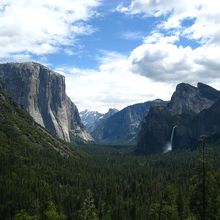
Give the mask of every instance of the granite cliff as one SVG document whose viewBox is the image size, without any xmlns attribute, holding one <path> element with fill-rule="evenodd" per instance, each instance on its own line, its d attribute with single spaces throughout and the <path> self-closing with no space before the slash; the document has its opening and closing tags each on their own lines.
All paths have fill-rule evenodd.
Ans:
<svg viewBox="0 0 220 220">
<path fill-rule="evenodd" d="M 92 137 L 87 133 L 82 124 L 79 115 L 76 105 L 74 104 L 66 94 L 65 89 L 65 78 L 61 75 L 40 64 L 32 62 L 28 62 L 24 63 L 12 63 L 0 64 L 0 78 L 3 82 L 6 93 L 17 103 L 25 108 L 36 122 L 48 130 L 52 134 L 54 134 L 66 141 L 76 140 L 85 143 L 93 141 Z"/>
</svg>

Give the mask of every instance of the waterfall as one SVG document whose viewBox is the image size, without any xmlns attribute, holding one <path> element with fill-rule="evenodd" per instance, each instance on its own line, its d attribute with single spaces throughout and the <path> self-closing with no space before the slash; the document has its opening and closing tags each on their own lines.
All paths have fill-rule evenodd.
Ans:
<svg viewBox="0 0 220 220">
<path fill-rule="evenodd" d="M 173 141 L 175 129 L 177 126 L 174 126 L 172 130 L 172 131 L 171 135 L 170 140 L 167 144 L 165 148 L 164 153 L 166 153 L 170 151 L 172 151 L 173 145 Z"/>
<path fill-rule="evenodd" d="M 171 144 L 171 149 L 172 151 L 173 144 L 173 140 L 175 129 L 177 126 L 174 126 L 172 130 L 170 142 Z"/>
</svg>

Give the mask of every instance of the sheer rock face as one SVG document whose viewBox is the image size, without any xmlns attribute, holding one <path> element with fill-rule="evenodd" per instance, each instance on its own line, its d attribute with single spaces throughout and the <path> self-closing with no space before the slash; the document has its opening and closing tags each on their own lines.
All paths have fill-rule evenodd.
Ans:
<svg viewBox="0 0 220 220">
<path fill-rule="evenodd" d="M 72 102 L 66 94 L 65 89 L 65 77 L 50 70 L 44 66 L 33 62 L 28 62 L 26 63 L 9 63 L 0 65 L 0 77 L 4 84 L 4 88 L 8 95 L 13 98 L 16 102 L 27 110 L 36 122 L 47 129 L 50 133 L 55 134 L 63 140 L 70 141 L 70 131 L 79 130 L 81 131 L 77 133 L 84 133 L 86 132 L 81 123 L 77 107 Z M 91 136 L 88 134 L 86 142 L 92 140 Z"/>
<path fill-rule="evenodd" d="M 152 107 L 149 113 L 144 119 L 138 138 L 137 151 L 141 153 L 162 153 L 167 143 L 169 143 L 173 127 L 176 125 L 173 142 L 173 149 L 192 148 L 196 146 L 199 136 L 203 134 L 209 135 L 220 131 L 220 122 L 216 119 L 214 119 L 218 111 L 214 111 L 213 108 L 218 109 L 216 103 L 219 103 L 220 92 L 210 86 L 200 83 L 195 87 L 184 83 L 177 85 L 176 90 L 167 106 L 168 107 Z"/>
</svg>

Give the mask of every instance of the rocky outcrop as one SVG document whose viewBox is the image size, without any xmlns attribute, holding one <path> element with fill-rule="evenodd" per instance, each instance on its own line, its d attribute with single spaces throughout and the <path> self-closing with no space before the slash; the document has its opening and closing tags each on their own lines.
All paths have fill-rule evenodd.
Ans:
<svg viewBox="0 0 220 220">
<path fill-rule="evenodd" d="M 108 112 L 105 113 L 101 119 L 102 120 L 104 120 L 112 116 L 116 113 L 120 111 L 114 108 L 109 108 Z"/>
<path fill-rule="evenodd" d="M 165 102 L 161 100 L 153 100 L 155 101 L 144 102 L 146 103 L 141 103 L 129 106 L 123 109 L 112 116 L 108 118 L 98 125 L 96 128 L 92 133 L 92 135 L 98 143 L 107 144 L 116 144 L 131 145 L 136 144 L 137 139 L 137 134 L 140 128 L 140 124 L 144 117 L 148 114 L 149 110 L 152 105 L 166 105 L 166 102 Z"/>
<path fill-rule="evenodd" d="M 219 95 L 219 91 L 207 85 L 200 83 L 198 83 L 197 87 L 195 87 L 185 83 L 182 83 L 177 85 L 176 90 L 172 96 L 171 100 L 168 105 L 168 108 L 173 111 L 177 114 L 189 113 L 191 112 L 195 113 L 199 113 L 201 111 L 210 107 L 215 101 Z"/>
<path fill-rule="evenodd" d="M 25 63 L 8 63 L 0 65 L 0 77 L 4 84 L 5 92 L 11 97 L 20 105 L 24 107 L 30 114 L 36 122 L 47 129 L 50 133 L 55 134 L 62 139 L 69 142 L 72 136 L 71 134 L 77 131 L 76 133 L 87 137 L 82 141 L 87 142 L 92 141 L 91 137 L 85 130 L 81 122 L 77 108 L 74 103 L 70 100 L 65 91 L 65 78 L 61 75 L 40 64 L 32 62 L 27 62 Z"/>
<path fill-rule="evenodd" d="M 137 148 L 137 152 L 142 153 L 162 153 L 165 147 L 170 140 L 173 127 L 176 126 L 173 140 L 173 149 L 194 148 L 197 144 L 199 136 L 203 134 L 213 134 L 220 128 L 220 124 L 215 124 L 214 121 L 212 108 L 216 105 L 220 96 L 220 92 L 210 86 L 200 83 L 195 87 L 184 83 L 177 85 L 176 90 L 167 106 L 163 108 L 151 107 L 149 114 L 145 118 L 142 124 L 141 130 L 139 134 Z M 206 124 L 204 120 L 209 120 Z"/>
</svg>

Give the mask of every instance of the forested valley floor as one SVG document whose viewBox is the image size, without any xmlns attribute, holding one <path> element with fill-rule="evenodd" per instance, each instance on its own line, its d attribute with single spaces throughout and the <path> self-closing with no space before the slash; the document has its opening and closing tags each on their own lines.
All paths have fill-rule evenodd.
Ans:
<svg viewBox="0 0 220 220">
<path fill-rule="evenodd" d="M 78 220 L 85 219 L 91 220 L 95 219 L 134 220 L 148 220 L 159 219 L 163 220 L 201 219 L 220 219 L 220 147 L 216 146 L 206 147 L 203 160 L 202 149 L 171 152 L 164 155 L 142 156 L 134 155 L 131 150 L 122 147 L 90 146 L 80 148 L 78 157 L 64 157 L 52 150 L 41 150 L 28 146 L 11 146 L 6 148 L 4 144 L 0 144 L 0 219 L 14 219 L 18 220 L 25 219 L 31 220 L 44 219 L 74 219 Z"/>
</svg>

